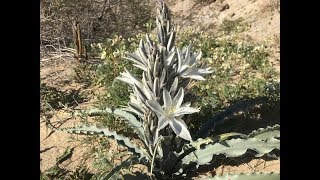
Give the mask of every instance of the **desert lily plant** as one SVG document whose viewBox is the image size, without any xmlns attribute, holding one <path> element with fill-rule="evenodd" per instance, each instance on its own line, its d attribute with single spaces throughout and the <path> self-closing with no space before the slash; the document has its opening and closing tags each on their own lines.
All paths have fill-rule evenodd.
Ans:
<svg viewBox="0 0 320 180">
<path fill-rule="evenodd" d="M 84 126 L 75 128 L 59 129 L 59 130 L 71 133 L 98 134 L 116 139 L 119 144 L 127 147 L 132 156 L 122 163 L 112 171 L 104 175 L 103 179 L 112 178 L 116 171 L 124 167 L 137 163 L 146 164 L 149 168 L 150 174 L 150 178 L 165 179 L 170 179 L 180 177 L 184 177 L 199 167 L 204 165 L 208 165 L 217 155 L 223 155 L 227 158 L 241 156 L 250 151 L 257 157 L 265 155 L 276 158 L 280 158 L 274 152 L 280 150 L 280 126 L 276 125 L 272 127 L 262 128 L 255 131 L 248 135 L 237 133 L 229 133 L 223 134 L 213 137 L 208 137 L 209 132 L 213 129 L 218 122 L 210 120 L 194 135 L 190 134 L 185 116 L 191 114 L 199 112 L 198 108 L 192 107 L 191 103 L 186 101 L 191 89 L 196 81 L 201 81 L 205 80 L 205 75 L 209 74 L 213 72 L 210 68 L 205 65 L 200 63 L 201 56 L 201 52 L 197 53 L 193 52 L 190 45 L 181 49 L 175 46 L 175 31 L 171 24 L 170 15 L 167 7 L 162 1 L 158 9 L 156 21 L 157 31 L 157 43 L 152 41 L 147 34 L 144 39 L 140 40 L 139 46 L 135 52 L 126 54 L 125 58 L 133 63 L 134 66 L 142 70 L 140 75 L 134 75 L 126 69 L 116 79 L 128 84 L 131 90 L 130 99 L 126 107 L 119 109 L 111 109 L 107 108 L 102 110 L 95 109 L 79 112 L 77 113 L 85 113 L 92 116 L 106 113 L 110 113 L 124 118 L 129 125 L 135 132 L 141 140 L 141 144 L 139 146 L 131 142 L 128 138 L 109 130 L 105 127 L 89 126 Z M 264 178 L 269 174 L 263 174 Z M 271 174 L 272 178 L 277 175 Z"/>
</svg>

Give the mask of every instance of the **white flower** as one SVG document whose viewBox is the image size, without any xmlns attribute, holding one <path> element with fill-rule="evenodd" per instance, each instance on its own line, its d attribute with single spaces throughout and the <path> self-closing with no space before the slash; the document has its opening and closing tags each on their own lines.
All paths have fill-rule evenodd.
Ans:
<svg viewBox="0 0 320 180">
<path fill-rule="evenodd" d="M 122 75 L 116 78 L 117 79 L 126 83 L 130 84 L 133 88 L 135 94 L 143 101 L 147 100 L 151 100 L 155 99 L 155 95 L 154 94 L 151 90 L 146 81 L 144 77 L 142 82 L 131 74 L 125 67 L 125 72 L 119 73 Z"/>
<path fill-rule="evenodd" d="M 194 55 L 191 51 L 191 45 L 189 45 L 186 50 L 185 52 L 181 52 L 178 48 L 177 51 L 178 61 L 177 72 L 181 77 L 186 78 L 194 79 L 199 80 L 205 80 L 202 76 L 214 72 L 208 67 L 198 68 L 196 64 L 197 61 L 200 60 L 202 54 L 201 52 L 196 55 Z"/>
<path fill-rule="evenodd" d="M 158 124 L 157 131 L 159 131 L 164 128 L 169 124 L 175 133 L 180 137 L 186 140 L 191 141 L 192 141 L 192 139 L 186 124 L 185 123 L 182 119 L 181 119 L 184 114 L 191 114 L 199 111 L 200 110 L 190 107 L 190 102 L 182 104 L 183 99 L 184 95 L 184 91 L 181 87 L 172 101 L 172 99 L 171 95 L 169 93 L 165 88 L 163 91 L 163 99 L 164 103 L 163 108 L 157 101 L 153 100 L 149 100 L 145 103 L 157 114 L 158 118 Z"/>
</svg>

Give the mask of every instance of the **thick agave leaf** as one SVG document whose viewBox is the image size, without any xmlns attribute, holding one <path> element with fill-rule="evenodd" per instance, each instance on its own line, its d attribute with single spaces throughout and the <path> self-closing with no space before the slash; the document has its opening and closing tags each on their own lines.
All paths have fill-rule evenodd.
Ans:
<svg viewBox="0 0 320 180">
<path fill-rule="evenodd" d="M 265 98 L 255 98 L 257 99 L 253 99 L 239 102 L 230 106 L 224 110 L 215 115 L 210 119 L 200 128 L 196 134 L 196 138 L 203 138 L 208 136 L 210 132 L 210 131 L 214 130 L 215 126 L 218 125 L 223 124 L 225 120 L 225 119 L 233 117 L 235 113 L 242 111 L 247 108 L 250 107 L 261 104 L 261 103 L 265 102 Z"/>
<path fill-rule="evenodd" d="M 195 141 L 191 142 L 190 144 L 191 146 L 196 148 L 197 149 L 201 149 L 201 147 L 206 145 L 208 144 L 212 144 L 214 143 L 223 141 L 230 138 L 231 137 L 246 137 L 245 135 L 240 133 L 235 133 L 235 132 L 233 133 L 227 133 L 221 134 L 217 136 L 213 137 L 209 137 L 204 139 L 200 138 Z"/>
<path fill-rule="evenodd" d="M 204 149 L 198 149 L 192 153 L 191 153 L 183 158 L 182 161 L 183 164 L 188 164 L 191 162 L 196 162 L 198 166 L 199 165 L 202 165 L 209 164 L 213 158 L 213 156 L 221 154 L 225 155 L 227 157 L 236 157 L 240 156 L 244 154 L 250 149 L 256 152 L 255 155 L 256 157 L 260 157 L 270 152 L 275 149 L 280 149 L 280 140 L 274 138 L 270 138 L 266 141 L 261 141 L 260 139 L 252 138 L 247 139 L 243 139 L 237 138 L 239 139 L 234 139 L 223 141 L 223 143 L 218 143 L 206 145 Z"/>
<path fill-rule="evenodd" d="M 133 153 L 133 155 L 143 157 L 145 157 L 150 160 L 150 157 L 146 150 L 147 149 L 141 148 L 143 147 L 138 147 L 134 144 L 130 142 L 129 138 L 126 137 L 118 134 L 114 131 L 110 131 L 106 128 L 98 128 L 97 126 L 93 125 L 91 126 L 86 126 L 71 128 L 67 128 L 61 129 L 61 131 L 69 133 L 80 134 L 96 134 L 104 136 L 117 140 L 118 144 L 127 147 L 128 151 Z"/>
<path fill-rule="evenodd" d="M 200 139 L 202 138 L 197 139 L 197 141 L 193 141 L 188 144 L 185 144 L 182 151 L 178 153 L 179 152 L 170 152 L 168 157 L 162 162 L 162 168 L 165 172 L 170 173 L 172 173 L 178 171 L 180 166 L 182 166 L 178 164 L 179 160 L 181 164 L 181 159 L 182 159 L 193 151 L 197 149 L 202 149 L 200 148 L 206 145 L 223 141 L 231 137 L 242 136 L 242 137 L 246 136 L 240 133 L 226 133 L 213 137 L 209 137 L 205 139 Z"/>
<path fill-rule="evenodd" d="M 250 174 L 228 174 L 221 176 L 217 176 L 209 178 L 203 178 L 201 179 L 208 180 L 280 180 L 280 173 L 254 173 Z"/>
<path fill-rule="evenodd" d="M 105 108 L 104 110 L 98 109 L 91 109 L 86 111 L 76 112 L 75 114 L 76 116 L 80 114 L 85 114 L 89 116 L 97 116 L 107 114 L 113 114 L 124 118 L 129 126 L 132 128 L 139 137 L 140 139 L 144 139 L 145 136 L 144 131 L 142 125 L 142 123 L 137 120 L 135 116 L 125 111 L 119 109 L 115 109 Z"/>
<path fill-rule="evenodd" d="M 126 160 L 121 162 L 121 164 L 115 167 L 108 173 L 107 173 L 100 175 L 99 180 L 105 180 L 114 179 L 118 179 L 113 176 L 123 168 L 128 168 L 133 165 L 135 164 L 139 164 L 140 163 L 139 158 L 140 157 L 134 156 L 132 157 L 131 157 Z"/>
<path fill-rule="evenodd" d="M 248 138 L 253 137 L 261 140 L 265 140 L 264 141 L 271 137 L 275 137 L 276 138 L 280 137 L 280 125 L 276 124 L 277 125 L 271 126 L 273 127 L 269 126 L 266 128 L 259 128 L 259 129 L 254 131 L 247 136 Z"/>
</svg>

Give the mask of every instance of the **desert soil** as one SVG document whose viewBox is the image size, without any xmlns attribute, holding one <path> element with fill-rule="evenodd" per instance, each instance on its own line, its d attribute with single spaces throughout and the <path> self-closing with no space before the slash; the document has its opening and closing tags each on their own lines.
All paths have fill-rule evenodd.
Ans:
<svg viewBox="0 0 320 180">
<path fill-rule="evenodd" d="M 254 41 L 258 43 L 268 42 L 273 53 L 270 60 L 276 69 L 280 71 L 279 47 L 280 27 L 280 13 L 274 6 L 274 0 L 216 0 L 206 1 L 212 3 L 198 3 L 194 0 L 169 0 L 168 6 L 172 12 L 174 22 L 178 31 L 184 31 L 190 28 L 196 31 L 210 31 L 214 32 L 214 27 L 217 27 L 225 19 L 236 19 L 242 17 L 249 23 L 250 27 L 248 31 L 243 32 L 244 36 L 249 37 Z M 76 168 L 85 164 L 91 173 L 97 171 L 92 167 L 93 158 L 87 155 L 90 149 L 90 145 L 82 144 L 78 141 L 72 141 L 71 138 L 76 139 L 84 138 L 80 135 L 74 136 L 60 132 L 52 132 L 45 124 L 44 117 L 40 117 L 40 170 L 44 171 L 52 167 L 56 162 L 56 158 L 62 155 L 67 147 L 75 148 L 71 157 L 58 166 L 74 172 Z M 89 89 L 83 88 L 83 84 L 77 83 L 70 79 L 76 62 L 71 56 L 51 60 L 45 59 L 41 59 L 41 67 L 40 71 L 41 77 L 41 81 L 51 86 L 56 87 L 61 90 L 65 90 L 96 91 L 100 89 Z M 236 166 L 222 164 L 218 167 L 207 172 L 207 175 L 211 173 L 219 175 L 228 173 L 253 172 L 280 172 L 280 160 L 267 161 L 260 159 L 254 159 L 248 162 Z M 81 124 L 80 118 L 73 118 L 64 110 L 55 110 L 56 116 L 52 116 L 51 123 L 63 122 L 56 125 L 62 127 L 73 127 Z M 86 102 L 81 103 L 75 108 L 78 109 L 90 108 L 96 100 L 93 96 L 88 98 Z M 115 144 L 110 151 L 115 151 L 117 148 Z"/>
</svg>

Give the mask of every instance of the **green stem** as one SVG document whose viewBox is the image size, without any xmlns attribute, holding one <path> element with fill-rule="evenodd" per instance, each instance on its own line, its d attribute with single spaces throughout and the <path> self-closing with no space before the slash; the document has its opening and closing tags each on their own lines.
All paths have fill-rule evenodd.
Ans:
<svg viewBox="0 0 320 180">
<path fill-rule="evenodd" d="M 159 145 L 160 141 L 162 138 L 161 137 L 163 136 L 160 136 L 157 141 L 154 151 L 152 156 L 151 167 L 150 173 L 152 174 L 153 170 L 154 159 L 157 151 L 157 149 Z"/>
</svg>

